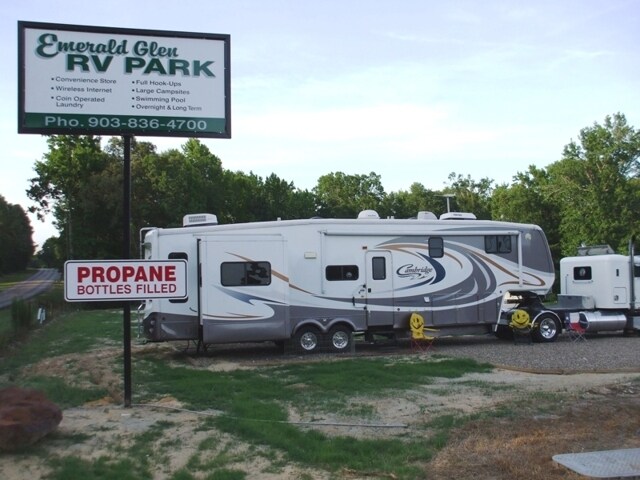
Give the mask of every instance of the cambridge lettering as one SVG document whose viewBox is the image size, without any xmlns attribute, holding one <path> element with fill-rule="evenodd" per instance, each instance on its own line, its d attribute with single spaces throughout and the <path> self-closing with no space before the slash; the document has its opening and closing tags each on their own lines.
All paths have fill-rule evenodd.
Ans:
<svg viewBox="0 0 640 480">
<path fill-rule="evenodd" d="M 51 33 L 46 33 L 38 36 L 38 42 L 35 52 L 37 56 L 46 59 L 51 59 L 61 54 L 66 55 L 65 66 L 67 71 L 97 72 L 104 73 L 111 68 L 114 58 L 118 56 L 124 56 L 123 71 L 128 74 L 139 72 L 144 74 L 175 75 L 179 73 L 184 76 L 203 77 L 216 77 L 211 69 L 215 61 L 210 60 L 188 60 L 179 58 L 178 47 L 164 46 L 155 41 L 140 40 L 135 42 L 130 52 L 126 38 L 120 41 L 110 39 L 103 43 L 83 42 L 68 42 L 58 41 L 58 35 Z"/>
</svg>

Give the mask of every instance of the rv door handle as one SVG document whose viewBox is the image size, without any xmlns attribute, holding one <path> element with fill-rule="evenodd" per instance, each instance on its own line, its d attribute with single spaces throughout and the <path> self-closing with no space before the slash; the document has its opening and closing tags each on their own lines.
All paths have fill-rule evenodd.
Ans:
<svg viewBox="0 0 640 480">
<path fill-rule="evenodd" d="M 368 293 L 371 293 L 371 288 L 369 288 L 367 289 Z"/>
<path fill-rule="evenodd" d="M 355 308 L 355 296 L 352 296 L 352 303 Z"/>
</svg>

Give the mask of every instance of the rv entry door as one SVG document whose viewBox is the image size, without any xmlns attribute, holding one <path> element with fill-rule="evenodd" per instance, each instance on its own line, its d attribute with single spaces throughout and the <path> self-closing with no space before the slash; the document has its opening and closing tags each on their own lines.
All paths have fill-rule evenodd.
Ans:
<svg viewBox="0 0 640 480">
<path fill-rule="evenodd" d="M 365 285 L 367 309 L 367 319 L 369 327 L 376 326 L 380 326 L 393 325 L 394 319 L 394 300 L 393 277 L 392 254 L 388 251 L 374 251 L 366 251 L 366 285 Z"/>
</svg>

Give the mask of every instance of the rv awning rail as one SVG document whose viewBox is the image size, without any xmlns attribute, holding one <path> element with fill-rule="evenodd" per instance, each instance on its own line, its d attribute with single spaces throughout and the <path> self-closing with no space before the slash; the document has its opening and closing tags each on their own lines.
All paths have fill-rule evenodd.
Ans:
<svg viewBox="0 0 640 480">
<path fill-rule="evenodd" d="M 448 230 L 439 230 L 428 233 L 424 232 L 386 231 L 382 232 L 378 231 L 337 231 L 321 230 L 320 233 L 327 236 L 386 236 L 390 235 L 395 236 L 411 237 L 440 236 L 466 236 L 489 235 L 513 235 L 518 236 L 523 232 L 516 230 L 476 230 L 470 231 Z"/>
</svg>

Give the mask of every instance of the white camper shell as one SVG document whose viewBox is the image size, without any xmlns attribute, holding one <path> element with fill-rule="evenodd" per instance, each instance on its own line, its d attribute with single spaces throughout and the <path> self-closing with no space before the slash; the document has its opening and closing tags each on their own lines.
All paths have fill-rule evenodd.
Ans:
<svg viewBox="0 0 640 480">
<path fill-rule="evenodd" d="M 156 299 L 145 301 L 143 327 L 146 338 L 152 341 L 195 340 L 204 345 L 241 342 L 268 341 L 287 343 L 304 352 L 313 352 L 324 346 L 336 352 L 350 349 L 354 333 L 407 336 L 411 313 L 419 313 L 424 317 L 426 326 L 437 329 L 440 335 L 492 333 L 498 324 L 504 294 L 546 295 L 554 282 L 554 266 L 545 236 L 539 226 L 469 219 L 459 215 L 455 220 L 438 219 L 423 212 L 415 219 L 380 219 L 375 212 L 368 211 L 355 219 L 306 219 L 218 225 L 214 215 L 185 216 L 186 227 L 178 228 L 151 228 L 141 230 L 142 251 L 145 259 L 183 259 L 187 260 L 187 299 Z M 207 225 L 195 225 L 189 218 L 197 218 Z"/>
</svg>

